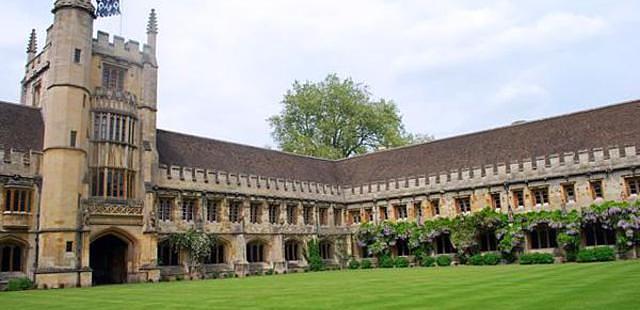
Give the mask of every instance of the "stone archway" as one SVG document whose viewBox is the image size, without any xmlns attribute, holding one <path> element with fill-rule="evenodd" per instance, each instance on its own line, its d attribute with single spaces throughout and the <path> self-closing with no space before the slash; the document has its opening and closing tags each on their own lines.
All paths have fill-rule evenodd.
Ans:
<svg viewBox="0 0 640 310">
<path fill-rule="evenodd" d="M 113 284 L 127 283 L 127 258 L 129 247 L 129 242 L 113 234 L 108 233 L 92 241 L 90 247 L 90 266 L 92 270 L 92 281 L 93 285 Z"/>
</svg>

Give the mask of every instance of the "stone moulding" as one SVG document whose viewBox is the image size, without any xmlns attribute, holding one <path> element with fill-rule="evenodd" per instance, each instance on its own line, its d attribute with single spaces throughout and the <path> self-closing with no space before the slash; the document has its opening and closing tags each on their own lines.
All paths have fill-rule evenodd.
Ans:
<svg viewBox="0 0 640 310">
<path fill-rule="evenodd" d="M 143 201 L 133 201 L 119 202 L 102 199 L 86 199 L 82 201 L 85 212 L 90 215 L 119 216 L 130 216 L 143 217 Z"/>
</svg>

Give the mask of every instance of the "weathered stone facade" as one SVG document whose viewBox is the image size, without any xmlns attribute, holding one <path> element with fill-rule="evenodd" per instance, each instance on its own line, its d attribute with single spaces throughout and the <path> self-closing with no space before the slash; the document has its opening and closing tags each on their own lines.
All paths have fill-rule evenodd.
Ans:
<svg viewBox="0 0 640 310">
<path fill-rule="evenodd" d="M 209 273 L 244 274 L 272 269 L 277 273 L 305 268 L 304 248 L 310 239 L 319 239 L 326 263 L 341 267 L 349 257 L 361 255 L 351 236 L 360 222 L 390 220 L 422 221 L 439 216 L 449 217 L 490 207 L 506 213 L 551 209 L 578 209 L 598 201 L 636 199 L 637 189 L 629 184 L 637 179 L 640 102 L 629 102 L 588 111 L 337 161 L 311 158 L 164 131 L 156 129 L 158 64 L 156 59 L 157 21 L 153 10 L 149 19 L 147 43 L 143 45 L 101 32 L 93 39 L 94 8 L 88 0 L 55 0 L 54 19 L 42 51 L 37 52 L 35 34 L 30 38 L 20 105 L 0 103 L 0 219 L 1 279 L 27 275 L 41 287 L 53 288 L 108 283 L 151 281 L 185 276 L 185 253 L 175 253 L 163 243 L 170 233 L 196 229 L 217 234 L 221 240 L 205 268 Z"/>
</svg>

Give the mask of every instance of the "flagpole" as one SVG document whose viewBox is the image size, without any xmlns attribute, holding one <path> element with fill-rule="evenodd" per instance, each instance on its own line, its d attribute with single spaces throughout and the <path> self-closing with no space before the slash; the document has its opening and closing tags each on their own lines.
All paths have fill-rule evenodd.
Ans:
<svg viewBox="0 0 640 310">
<path fill-rule="evenodd" d="M 123 22 L 123 13 L 122 13 L 124 10 L 122 6 L 124 1 L 125 0 L 120 0 L 120 5 L 119 3 L 120 10 L 119 19 L 120 17 L 120 22 L 119 35 L 122 36 Z"/>
</svg>

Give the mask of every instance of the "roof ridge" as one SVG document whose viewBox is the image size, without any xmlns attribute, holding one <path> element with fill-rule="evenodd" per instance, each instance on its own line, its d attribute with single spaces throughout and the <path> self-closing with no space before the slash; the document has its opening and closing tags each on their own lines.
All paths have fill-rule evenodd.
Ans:
<svg viewBox="0 0 640 310">
<path fill-rule="evenodd" d="M 14 107 L 30 109 L 35 110 L 41 110 L 41 108 L 30 106 L 18 103 L 16 103 L 5 101 L 0 100 L 0 104 L 4 104 L 14 106 Z"/>
<path fill-rule="evenodd" d="M 166 133 L 180 135 L 199 139 L 206 140 L 243 147 L 247 147 L 263 151 L 278 153 L 294 157 L 311 159 L 334 163 L 338 161 L 336 160 L 330 159 L 312 156 L 310 155 L 305 155 L 279 150 L 270 149 L 242 143 L 223 140 L 197 135 L 195 134 L 185 133 L 163 129 L 158 128 L 155 130 L 166 132 Z"/>
<path fill-rule="evenodd" d="M 428 145 L 466 137 L 488 133 L 489 132 L 503 130 L 509 128 L 520 127 L 551 120 L 583 114 L 590 113 L 626 105 L 634 104 L 640 104 L 640 99 L 633 99 L 606 105 L 583 110 L 554 115 L 520 123 L 516 123 L 472 132 L 455 135 L 427 142 L 413 144 L 390 148 L 363 154 L 356 155 L 352 157 L 344 158 L 335 161 L 338 162 L 346 162 L 353 159 L 361 158 L 378 154 Z"/>
</svg>

